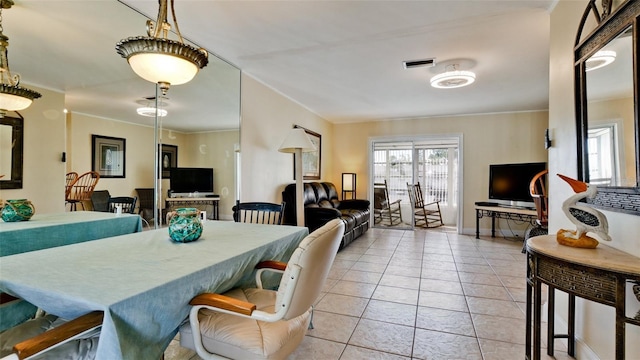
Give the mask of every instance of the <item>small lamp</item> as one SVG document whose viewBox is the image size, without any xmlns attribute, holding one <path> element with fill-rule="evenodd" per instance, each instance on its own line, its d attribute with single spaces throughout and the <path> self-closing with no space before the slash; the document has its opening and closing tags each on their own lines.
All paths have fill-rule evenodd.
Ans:
<svg viewBox="0 0 640 360">
<path fill-rule="evenodd" d="M 342 199 L 345 200 L 346 198 L 346 193 L 351 193 L 351 199 L 355 199 L 356 189 L 356 174 L 354 173 L 342 173 Z"/>
<path fill-rule="evenodd" d="M 297 225 L 300 226 L 304 226 L 305 222 L 304 218 L 303 189 L 302 158 L 302 152 L 311 152 L 316 150 L 316 149 L 304 130 L 301 128 L 293 128 L 289 133 L 281 145 L 278 151 L 285 153 L 295 153 L 295 169 L 296 191 L 296 203 Z"/>
</svg>

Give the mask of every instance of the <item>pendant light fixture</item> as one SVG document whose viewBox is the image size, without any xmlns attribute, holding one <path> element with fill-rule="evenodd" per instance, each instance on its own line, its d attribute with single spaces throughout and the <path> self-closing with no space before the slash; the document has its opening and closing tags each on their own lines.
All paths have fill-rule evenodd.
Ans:
<svg viewBox="0 0 640 360">
<path fill-rule="evenodd" d="M 19 86 L 20 80 L 20 75 L 16 74 L 12 75 L 8 63 L 8 37 L 3 34 L 2 19 L 2 10 L 11 8 L 14 4 L 13 0 L 0 0 L 0 75 L 1 79 L 0 90 L 0 117 L 4 115 L 7 111 L 16 111 L 25 109 L 30 106 L 33 100 L 41 97 L 41 93 L 25 88 Z"/>
<path fill-rule="evenodd" d="M 167 22 L 168 0 L 159 0 L 159 8 L 157 21 L 147 20 L 147 36 L 130 37 L 122 40 L 116 44 L 116 52 L 127 60 L 133 71 L 139 76 L 148 81 L 159 84 L 161 90 L 164 95 L 171 85 L 178 85 L 186 83 L 192 80 L 200 69 L 206 66 L 208 62 L 208 52 L 204 49 L 185 44 L 180 32 L 174 10 L 174 0 L 171 0 L 170 6 L 176 33 L 179 39 L 175 41 L 167 38 L 171 25 Z"/>
<path fill-rule="evenodd" d="M 447 89 L 463 87 L 472 84 L 475 80 L 476 77 L 474 72 L 469 71 L 460 71 L 457 64 L 446 65 L 446 71 L 431 78 L 430 82 L 432 87 L 437 88 Z"/>
</svg>

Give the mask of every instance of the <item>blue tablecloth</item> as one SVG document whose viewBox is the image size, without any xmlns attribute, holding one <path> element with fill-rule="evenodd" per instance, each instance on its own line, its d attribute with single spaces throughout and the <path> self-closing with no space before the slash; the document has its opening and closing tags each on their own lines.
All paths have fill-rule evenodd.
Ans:
<svg viewBox="0 0 640 360">
<path fill-rule="evenodd" d="M 45 214 L 36 214 L 29 221 L 7 222 L 0 221 L 0 256 L 4 256 L 71 244 L 142 231 L 142 224 L 140 216 L 131 214 L 116 215 L 112 213 L 85 211 L 71 212 Z"/>
<path fill-rule="evenodd" d="M 81 211 L 46 214 L 36 214 L 29 221 L 11 222 L 4 222 L 0 220 L 0 257 L 98 239 L 142 231 L 142 224 L 140 216 L 129 214 L 116 215 L 112 213 Z M 23 301 L 9 303 L 0 307 L 0 331 L 7 329 L 23 322 L 32 317 L 35 313 L 37 308 L 33 305 Z"/>
<path fill-rule="evenodd" d="M 190 298 L 203 292 L 223 292 L 235 286 L 253 283 L 254 265 L 268 259 L 287 261 L 293 251 L 308 233 L 307 228 L 297 227 L 206 221 L 201 239 L 195 242 L 180 244 L 171 242 L 166 229 L 161 229 L 3 257 L 0 266 L 0 290 L 21 297 L 49 312 L 65 318 L 73 318 L 94 310 L 103 310 L 105 314 L 98 350 L 98 359 L 158 359 L 177 332 L 178 325 L 188 316 Z"/>
</svg>

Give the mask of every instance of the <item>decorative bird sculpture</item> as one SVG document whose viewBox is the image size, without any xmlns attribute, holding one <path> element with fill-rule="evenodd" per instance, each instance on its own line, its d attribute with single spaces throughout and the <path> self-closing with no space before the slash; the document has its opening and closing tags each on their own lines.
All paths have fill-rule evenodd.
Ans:
<svg viewBox="0 0 640 360">
<path fill-rule="evenodd" d="M 594 238 L 586 235 L 589 231 L 606 241 L 612 241 L 608 233 L 608 222 L 606 216 L 599 211 L 578 201 L 587 198 L 594 198 L 597 192 L 597 188 L 584 182 L 576 180 L 560 174 L 557 175 L 568 183 L 576 193 L 565 200 L 562 205 L 562 210 L 572 223 L 576 225 L 576 231 L 560 229 L 557 233 L 557 240 L 560 244 L 574 247 L 587 248 L 595 248 L 599 242 Z"/>
</svg>

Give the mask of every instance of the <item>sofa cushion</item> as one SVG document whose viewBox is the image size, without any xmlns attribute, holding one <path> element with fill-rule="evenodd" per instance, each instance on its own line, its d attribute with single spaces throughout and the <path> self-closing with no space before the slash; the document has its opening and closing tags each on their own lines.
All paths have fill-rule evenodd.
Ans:
<svg viewBox="0 0 640 360">
<path fill-rule="evenodd" d="M 329 221 L 337 218 L 342 219 L 345 225 L 345 231 L 340 248 L 344 247 L 368 230 L 369 226 L 370 212 L 370 201 L 363 199 L 346 200 L 340 201 L 334 184 L 326 182 L 312 182 L 304 184 L 305 225 L 312 232 Z M 296 197 L 295 192 L 296 184 L 288 184 L 282 193 L 283 199 L 286 203 L 284 219 L 283 223 L 286 225 L 296 225 Z"/>
</svg>

